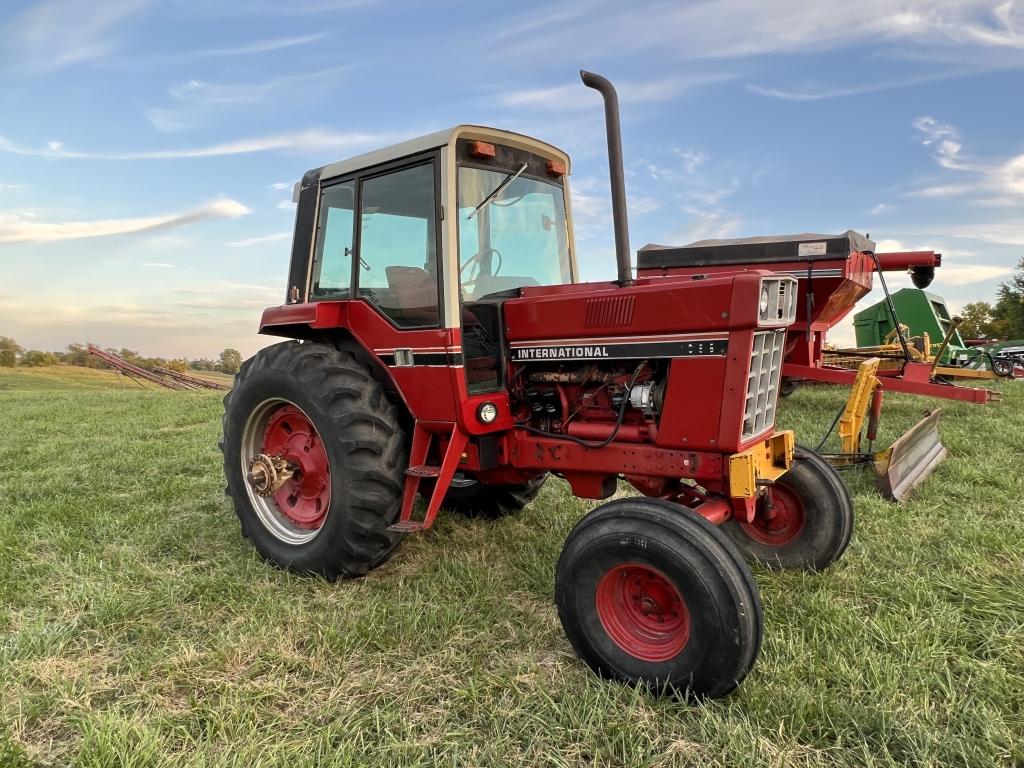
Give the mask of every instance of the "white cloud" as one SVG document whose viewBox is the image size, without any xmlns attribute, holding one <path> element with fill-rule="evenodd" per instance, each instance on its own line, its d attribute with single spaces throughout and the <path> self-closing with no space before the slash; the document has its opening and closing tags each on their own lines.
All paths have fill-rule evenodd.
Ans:
<svg viewBox="0 0 1024 768">
<path fill-rule="evenodd" d="M 958 130 L 953 126 L 929 116 L 921 116 L 912 123 L 920 131 L 922 144 L 934 148 L 935 160 L 942 168 L 957 172 L 964 181 L 934 184 L 907 192 L 912 196 L 931 198 L 965 196 L 987 206 L 1006 207 L 1019 203 L 1024 192 L 1024 154 L 998 159 L 975 159 L 967 156 Z"/>
<path fill-rule="evenodd" d="M 247 55 L 265 53 L 303 45 L 325 38 L 329 33 L 322 32 L 307 35 L 259 40 L 234 46 L 187 51 L 180 55 L 191 57 L 213 57 Z"/>
<path fill-rule="evenodd" d="M 233 247 L 248 247 L 265 243 L 282 241 L 291 239 L 292 234 L 289 232 L 279 232 L 271 234 L 227 242 L 226 245 Z"/>
<path fill-rule="evenodd" d="M 286 199 L 278 202 L 276 208 L 284 210 L 291 210 L 295 207 L 295 203 L 290 199 Z"/>
<path fill-rule="evenodd" d="M 347 133 L 316 129 L 309 129 L 303 131 L 237 140 L 199 147 L 140 151 L 81 151 L 67 149 L 63 142 L 51 141 L 44 147 L 27 147 L 11 142 L 0 135 L 0 151 L 23 155 L 54 158 L 112 160 L 150 160 L 199 158 L 246 154 L 269 151 L 340 152 L 352 152 L 397 141 L 405 137 L 392 134 L 380 134 L 352 132 Z"/>
<path fill-rule="evenodd" d="M 293 188 L 293 182 L 278 182 L 270 185 L 271 190 L 280 191 Z"/>
<path fill-rule="evenodd" d="M 913 125 L 923 134 L 922 143 L 926 146 L 934 146 L 936 159 L 940 165 L 946 168 L 957 170 L 973 170 L 972 166 L 965 164 L 960 156 L 963 148 L 957 129 L 930 116 L 922 116 L 914 120 Z"/>
<path fill-rule="evenodd" d="M 280 105 L 283 99 L 296 99 L 313 88 L 322 88 L 334 82 L 348 66 L 335 66 L 314 71 L 276 77 L 256 82 L 240 83 L 217 83 L 192 79 L 173 85 L 167 90 L 174 106 L 152 107 L 145 110 L 144 115 L 157 130 L 171 132 L 187 129 L 203 116 L 221 110 L 230 109 L 233 116 L 237 117 L 237 110 L 247 105 L 257 105 L 269 103 Z"/>
<path fill-rule="evenodd" d="M 251 212 L 245 205 L 228 198 L 222 198 L 204 204 L 189 211 L 145 217 L 66 222 L 43 221 L 35 211 L 14 211 L 0 212 L 0 243 L 39 243 L 133 234 L 177 228 L 204 221 L 236 218 Z"/>
<path fill-rule="evenodd" d="M 713 2 L 660 2 L 640 9 L 610 0 L 581 0 L 560 9 L 560 22 L 535 28 L 535 22 L 506 26 L 485 43 L 500 56 L 517 57 L 528 51 L 547 55 L 565 48 L 565 29 L 572 29 L 571 53 L 574 59 L 612 53 L 625 54 L 642 49 L 646 55 L 663 48 L 682 58 L 727 58 L 783 52 L 810 52 L 836 49 L 856 44 L 872 43 L 892 47 L 892 43 L 917 44 L 924 54 L 940 57 L 953 48 L 976 50 L 1024 48 L 1020 11 L 1009 1 L 993 9 L 991 0 L 901 0 L 863 0 L 854 4 L 845 0 L 775 0 L 717 0 Z"/>
<path fill-rule="evenodd" d="M 942 285 L 957 286 L 968 285 L 991 280 L 1012 274 L 1014 270 L 1010 267 L 984 264 L 946 264 L 940 267 L 937 276 Z"/>
<path fill-rule="evenodd" d="M 543 108 L 563 111 L 569 109 L 591 109 L 601 104 L 599 95 L 584 87 L 577 81 L 558 86 L 511 91 L 502 95 L 499 100 L 504 106 Z M 735 78 L 733 74 L 711 73 L 685 76 L 675 76 L 647 81 L 636 81 L 620 80 L 615 84 L 621 103 L 627 104 L 669 100 L 694 87 L 720 82 Z"/>
<path fill-rule="evenodd" d="M 885 203 L 879 203 L 873 207 L 869 212 L 873 215 L 878 215 L 883 213 L 891 209 L 891 207 Z"/>
<path fill-rule="evenodd" d="M 739 216 L 731 212 L 723 210 L 706 210 L 697 208 L 687 207 L 682 210 L 689 216 L 689 220 L 672 235 L 673 242 L 690 243 L 707 239 L 717 239 L 733 237 L 739 234 L 743 226 L 743 221 Z"/>
<path fill-rule="evenodd" d="M 1015 222 L 1011 223 L 1000 223 L 965 225 L 954 230 L 952 234 L 956 236 L 987 242 L 1016 246 L 1024 246 L 1024 223 Z"/>
<path fill-rule="evenodd" d="M 103 58 L 117 48 L 119 41 L 118 28 L 149 5 L 151 0 L 93 0 L 87 3 L 76 0 L 42 0 L 10 19 L 0 32 L 0 64 L 13 68 L 47 72 L 55 71 L 71 65 L 93 61 Z"/>
<path fill-rule="evenodd" d="M 173 268 L 175 265 L 169 263 L 157 262 L 141 262 L 140 266 L 151 268 Z"/>
</svg>

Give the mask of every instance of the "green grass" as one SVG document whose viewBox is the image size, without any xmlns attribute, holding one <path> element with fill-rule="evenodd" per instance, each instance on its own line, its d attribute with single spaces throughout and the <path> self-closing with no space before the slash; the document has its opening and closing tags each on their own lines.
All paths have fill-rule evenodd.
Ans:
<svg viewBox="0 0 1024 768">
<path fill-rule="evenodd" d="M 900 507 L 881 502 L 865 478 L 852 477 L 858 521 L 854 541 L 843 560 L 822 574 L 756 572 L 765 605 L 765 638 L 758 665 L 733 697 L 695 707 L 597 679 L 576 659 L 561 631 L 553 605 L 553 570 L 564 536 L 592 504 L 574 499 L 555 481 L 523 514 L 495 523 L 443 515 L 432 532 L 409 538 L 389 563 L 363 580 L 330 584 L 265 567 L 242 536 L 221 488 L 218 395 L 91 386 L 84 379 L 57 388 L 53 374 L 18 371 L 1 376 L 0 409 L 5 416 L 0 459 L 0 766 L 50 765 L 103 766 L 587 765 L 706 766 L 1023 765 L 1024 756 L 1024 386 L 1003 385 L 1004 402 L 988 406 L 945 404 L 941 432 L 952 456 L 911 500 Z M 782 422 L 813 443 L 843 399 L 842 389 L 803 388 L 783 404 Z M 934 401 L 889 397 L 884 418 L 888 442 Z"/>
</svg>

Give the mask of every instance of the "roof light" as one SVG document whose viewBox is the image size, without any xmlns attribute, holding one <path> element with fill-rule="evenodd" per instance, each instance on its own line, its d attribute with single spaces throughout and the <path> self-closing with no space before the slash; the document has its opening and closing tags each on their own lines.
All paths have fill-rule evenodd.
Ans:
<svg viewBox="0 0 1024 768">
<path fill-rule="evenodd" d="M 469 146 L 469 152 L 471 156 L 478 158 L 494 158 L 496 154 L 496 149 L 493 144 L 481 141 L 472 141 Z"/>
<path fill-rule="evenodd" d="M 551 175 L 565 175 L 567 170 L 565 162 L 558 160 L 553 160 L 549 159 L 547 162 L 547 172 Z"/>
</svg>

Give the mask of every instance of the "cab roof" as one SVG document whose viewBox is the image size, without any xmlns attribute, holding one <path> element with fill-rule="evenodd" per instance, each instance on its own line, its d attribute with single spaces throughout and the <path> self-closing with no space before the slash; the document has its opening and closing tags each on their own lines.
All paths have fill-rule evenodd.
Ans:
<svg viewBox="0 0 1024 768">
<path fill-rule="evenodd" d="M 450 128 L 358 155 L 307 171 L 299 185 L 296 185 L 296 195 L 300 185 L 307 186 L 321 179 L 328 179 L 414 155 L 451 144 L 460 136 L 483 137 L 498 141 L 505 140 L 564 160 L 568 172 L 569 159 L 566 153 L 554 146 L 522 134 L 479 125 L 461 124 Z"/>
</svg>

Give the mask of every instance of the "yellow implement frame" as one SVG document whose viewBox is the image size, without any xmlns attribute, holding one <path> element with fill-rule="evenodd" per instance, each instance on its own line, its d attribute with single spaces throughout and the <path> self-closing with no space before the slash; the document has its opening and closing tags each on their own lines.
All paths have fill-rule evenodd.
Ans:
<svg viewBox="0 0 1024 768">
<path fill-rule="evenodd" d="M 858 373 L 838 422 L 838 432 L 841 444 L 841 453 L 823 455 L 832 463 L 840 467 L 869 463 L 873 465 L 879 489 L 890 499 L 898 501 L 914 487 L 924 480 L 947 455 L 938 435 L 937 425 L 939 410 L 932 411 L 885 450 L 869 453 L 862 452 L 861 442 L 866 421 L 868 437 L 873 439 L 881 406 L 882 384 L 877 375 L 881 359 L 870 358 L 861 362 Z M 871 403 L 878 398 L 874 409 Z"/>
</svg>

